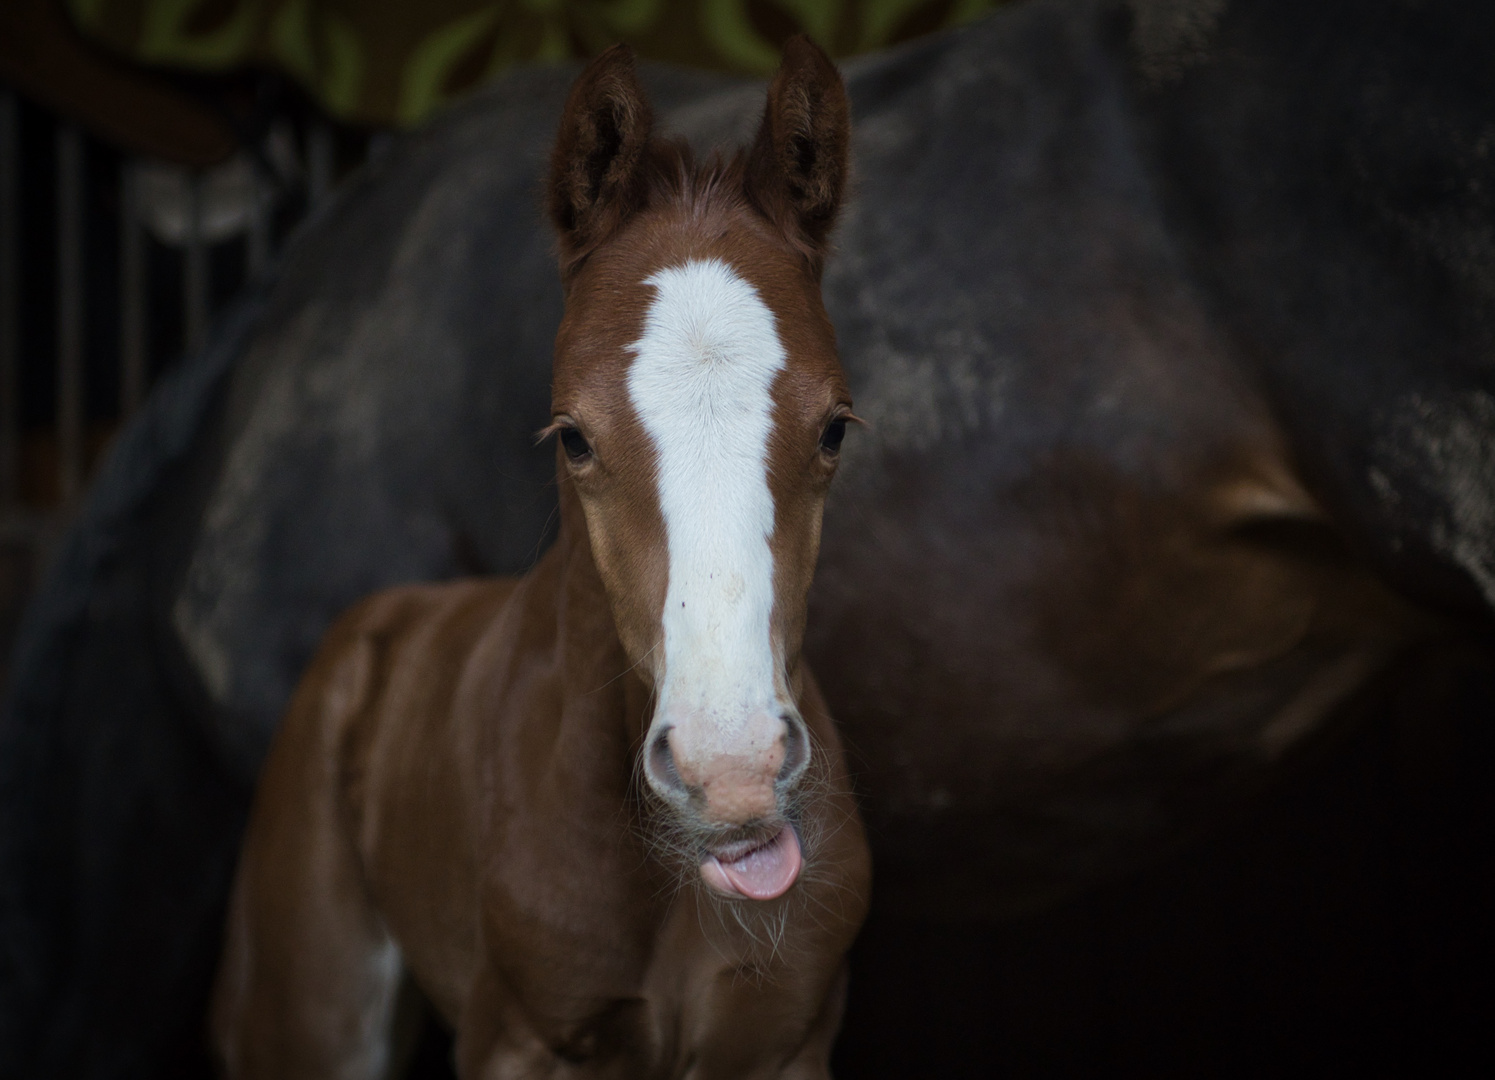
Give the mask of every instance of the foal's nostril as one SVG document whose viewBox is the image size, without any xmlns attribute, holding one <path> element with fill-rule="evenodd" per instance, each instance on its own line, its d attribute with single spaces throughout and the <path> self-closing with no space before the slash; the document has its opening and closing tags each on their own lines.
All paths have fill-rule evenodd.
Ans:
<svg viewBox="0 0 1495 1080">
<path fill-rule="evenodd" d="M 685 786 L 678 773 L 669 741 L 670 728 L 666 727 L 651 742 L 647 754 L 646 769 L 652 781 L 661 792 L 674 793 L 684 793 Z"/>
<path fill-rule="evenodd" d="M 784 747 L 784 760 L 777 779 L 781 783 L 791 783 L 796 780 L 806 767 L 809 757 L 809 739 L 803 722 L 794 716 L 784 716 L 783 721 L 785 726 Z"/>
</svg>

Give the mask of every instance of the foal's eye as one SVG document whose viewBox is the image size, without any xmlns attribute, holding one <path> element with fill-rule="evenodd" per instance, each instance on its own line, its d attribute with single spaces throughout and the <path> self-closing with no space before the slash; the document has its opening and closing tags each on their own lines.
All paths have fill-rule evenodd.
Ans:
<svg viewBox="0 0 1495 1080">
<path fill-rule="evenodd" d="M 586 439 L 576 428 L 566 427 L 561 430 L 560 438 L 566 454 L 571 461 L 580 461 L 591 455 L 591 449 Z"/>
<path fill-rule="evenodd" d="M 820 442 L 821 451 L 832 456 L 837 455 L 844 438 L 846 427 L 846 420 L 841 417 L 830 422 L 823 433 Z"/>
</svg>

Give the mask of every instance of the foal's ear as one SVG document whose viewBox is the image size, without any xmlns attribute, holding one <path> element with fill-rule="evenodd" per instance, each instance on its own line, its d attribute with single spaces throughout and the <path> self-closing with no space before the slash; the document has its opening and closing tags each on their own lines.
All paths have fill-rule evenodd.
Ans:
<svg viewBox="0 0 1495 1080">
<path fill-rule="evenodd" d="M 633 52 L 625 45 L 614 45 L 591 62 L 573 86 L 565 106 L 551 159 L 548 189 L 548 211 L 562 242 L 562 271 L 570 269 L 644 203 L 646 196 L 645 161 L 652 125 L 652 111 L 635 74 Z"/>
<path fill-rule="evenodd" d="M 782 63 L 770 86 L 764 116 L 749 157 L 745 183 L 748 197 L 804 250 L 817 274 L 825 252 L 827 238 L 841 205 L 849 167 L 850 113 L 846 92 L 838 71 L 825 53 L 806 37 L 800 34 L 786 42 Z"/>
</svg>

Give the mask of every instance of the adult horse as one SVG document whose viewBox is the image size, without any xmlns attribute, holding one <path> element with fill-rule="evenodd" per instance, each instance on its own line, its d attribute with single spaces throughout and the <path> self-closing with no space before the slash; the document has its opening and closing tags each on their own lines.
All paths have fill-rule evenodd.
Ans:
<svg viewBox="0 0 1495 1080">
<path fill-rule="evenodd" d="M 807 648 L 858 761 L 878 873 L 877 912 L 989 917 L 1090 882 L 1208 820 L 1232 790 L 1260 780 L 1408 645 L 1462 619 L 1487 634 L 1491 607 L 1495 178 L 1486 130 L 1495 17 L 1477 5 L 1247 0 L 1168 3 L 1037 0 L 970 28 L 849 66 L 857 185 L 824 291 L 858 407 L 870 422 L 829 507 Z M 227 328 L 216 350 L 166 388 L 119 455 L 30 622 L 5 723 L 7 824 L 4 933 L 17 975 L 6 1009 L 20 1061 L 117 1062 L 121 1047 L 159 1047 L 172 1035 L 130 1003 L 201 987 L 244 799 L 247 784 L 296 676 L 331 617 L 357 596 L 395 581 L 522 568 L 540 551 L 554 499 L 528 435 L 544 417 L 546 354 L 560 306 L 530 188 L 569 72 L 521 72 L 397 148 L 300 239 L 260 308 Z M 754 92 L 660 71 L 653 76 L 665 123 L 703 142 L 738 131 Z"/>
</svg>

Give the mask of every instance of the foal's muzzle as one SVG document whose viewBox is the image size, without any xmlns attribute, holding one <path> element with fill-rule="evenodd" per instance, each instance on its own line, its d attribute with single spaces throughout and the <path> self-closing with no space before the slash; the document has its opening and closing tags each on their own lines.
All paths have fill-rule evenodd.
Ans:
<svg viewBox="0 0 1495 1080">
<path fill-rule="evenodd" d="M 784 711 L 775 718 L 762 716 L 764 727 L 776 723 L 779 729 L 776 738 L 755 740 L 744 736 L 741 749 L 718 744 L 698 750 L 684 726 L 662 723 L 651 734 L 644 762 L 644 773 L 651 787 L 664 799 L 708 826 L 741 826 L 780 815 L 780 798 L 792 792 L 804 776 L 810 757 L 809 738 L 802 718 Z"/>
<path fill-rule="evenodd" d="M 718 732 L 696 727 L 663 723 L 651 734 L 643 766 L 649 784 L 683 816 L 701 840 L 701 880 L 717 894 L 740 899 L 771 900 L 785 893 L 796 882 L 803 864 L 799 837 L 784 811 L 784 804 L 806 772 L 810 756 L 809 738 L 802 718 L 785 710 L 776 714 L 762 712 L 735 731 L 737 747 L 725 745 Z"/>
</svg>

